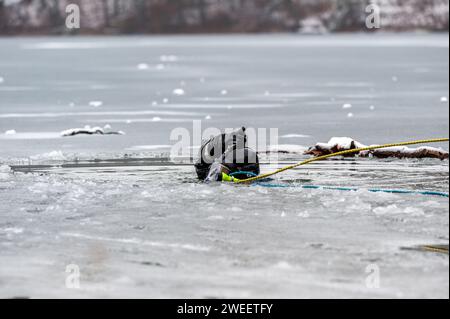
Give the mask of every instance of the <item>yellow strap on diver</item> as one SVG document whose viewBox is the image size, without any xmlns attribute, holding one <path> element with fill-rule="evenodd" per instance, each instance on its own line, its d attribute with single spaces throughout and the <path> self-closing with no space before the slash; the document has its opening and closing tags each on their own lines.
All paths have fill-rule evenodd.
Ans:
<svg viewBox="0 0 450 319">
<path fill-rule="evenodd" d="M 238 183 L 240 180 L 225 173 L 222 173 L 222 181 L 225 182 L 233 182 Z"/>
</svg>

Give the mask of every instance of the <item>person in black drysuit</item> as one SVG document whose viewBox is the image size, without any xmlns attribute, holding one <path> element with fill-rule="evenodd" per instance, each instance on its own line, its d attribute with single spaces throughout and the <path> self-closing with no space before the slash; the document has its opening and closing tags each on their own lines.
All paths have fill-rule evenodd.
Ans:
<svg viewBox="0 0 450 319">
<path fill-rule="evenodd" d="M 228 134 L 222 134 L 211 138 L 202 142 L 199 154 L 199 158 L 195 164 L 196 171 L 199 179 L 203 181 L 222 181 L 224 174 L 240 180 L 256 176 L 260 174 L 259 160 L 257 152 L 247 147 L 247 139 L 245 127 Z"/>
</svg>

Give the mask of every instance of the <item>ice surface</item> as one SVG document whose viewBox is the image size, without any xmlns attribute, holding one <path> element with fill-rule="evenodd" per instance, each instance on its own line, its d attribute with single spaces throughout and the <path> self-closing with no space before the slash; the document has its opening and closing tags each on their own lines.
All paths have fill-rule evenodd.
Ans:
<svg viewBox="0 0 450 319">
<path fill-rule="evenodd" d="M 17 173 L 0 182 L 9 191 L 0 193 L 0 210 L 4 213 L 0 228 L 2 297 L 20 296 L 41 297 L 239 297 L 390 297 L 446 297 L 448 293 L 448 256 L 408 251 L 400 248 L 424 244 L 448 242 L 448 199 L 406 195 L 374 194 L 363 190 L 356 192 L 341 192 L 295 188 L 277 189 L 219 184 L 202 184 L 195 181 L 193 167 L 161 165 L 104 167 L 97 165 L 86 167 L 39 169 L 32 174 Z M 295 180 L 299 183 L 388 187 L 398 180 L 396 187 L 434 189 L 448 188 L 448 164 L 439 161 L 402 163 L 345 160 L 340 163 L 323 163 L 280 176 L 278 182 Z M 65 269 L 68 264 L 78 264 L 81 272 L 81 290 L 65 289 Z M 366 267 L 375 263 L 382 269 L 382 289 L 375 290 L 365 287 Z M 26 277 L 41 278 L 31 283 Z M 264 165 L 264 172 L 272 169 Z"/>
<path fill-rule="evenodd" d="M 334 136 L 350 136 L 370 145 L 422 138 L 448 136 L 448 105 L 438 99 L 448 95 L 448 35 L 347 36 L 309 37 L 266 35 L 262 36 L 168 37 L 46 38 L 0 39 L 1 73 L 8 78 L 0 87 L 0 132 L 15 128 L 17 139 L 0 134 L 0 165 L 26 165 L 11 172 L 8 166 L 0 168 L 0 297 L 156 297 L 300 298 L 304 297 L 449 298 L 449 256 L 401 249 L 426 244 L 449 244 L 449 198 L 367 192 L 366 188 L 395 188 L 449 192 L 448 160 L 336 159 L 286 172 L 270 182 L 274 184 L 348 186 L 362 189 L 356 192 L 210 184 L 199 184 L 189 160 L 177 165 L 164 161 L 173 128 L 181 127 L 192 131 L 192 120 L 212 117 L 201 125 L 221 128 L 234 127 L 279 128 L 280 136 L 308 134 L 300 140 L 280 140 L 269 148 L 281 152 L 278 165 L 267 163 L 275 154 L 262 155 L 263 173 L 303 160 L 306 147 Z M 114 130 L 125 130 L 128 135 L 67 138 L 47 138 L 67 129 L 87 126 L 114 124 Z M 81 290 L 65 288 L 66 268 L 70 263 L 80 266 Z M 381 268 L 381 289 L 370 289 L 365 285 L 367 267 L 374 264 Z M 342 106 L 351 103 L 355 117 L 349 121 Z M 135 66 L 145 61 L 154 72 L 139 72 Z M 175 87 L 189 89 L 187 96 L 172 96 Z M 102 108 L 89 107 L 89 101 L 103 101 Z M 448 151 L 448 143 L 434 145 Z"/>
</svg>

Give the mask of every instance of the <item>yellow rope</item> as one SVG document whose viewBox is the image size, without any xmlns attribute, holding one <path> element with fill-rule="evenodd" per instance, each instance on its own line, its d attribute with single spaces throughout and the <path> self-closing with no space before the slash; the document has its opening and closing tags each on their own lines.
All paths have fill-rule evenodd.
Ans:
<svg viewBox="0 0 450 319">
<path fill-rule="evenodd" d="M 442 138 L 438 139 L 421 140 L 399 143 L 381 145 L 377 146 L 373 146 L 356 149 L 348 150 L 326 155 L 309 159 L 305 161 L 292 165 L 285 167 L 270 173 L 265 174 L 255 177 L 243 180 L 239 180 L 235 179 L 234 182 L 238 184 L 249 183 L 264 179 L 275 175 L 283 172 L 289 170 L 302 166 L 306 165 L 313 162 L 320 161 L 334 157 L 348 155 L 366 151 L 388 148 L 393 147 L 407 146 L 420 144 L 424 144 L 444 142 L 448 142 L 450 138 Z"/>
<path fill-rule="evenodd" d="M 432 252 L 445 254 L 449 254 L 449 250 L 448 248 L 433 246 L 426 245 L 428 246 L 422 246 L 422 248 L 426 251 Z"/>
</svg>

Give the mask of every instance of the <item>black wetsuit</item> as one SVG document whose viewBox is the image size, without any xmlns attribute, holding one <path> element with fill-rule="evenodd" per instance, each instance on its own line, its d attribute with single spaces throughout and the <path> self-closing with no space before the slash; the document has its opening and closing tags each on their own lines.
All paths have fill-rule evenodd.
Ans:
<svg viewBox="0 0 450 319">
<path fill-rule="evenodd" d="M 234 177 L 243 179 L 260 174 L 259 161 L 258 156 L 256 152 L 247 147 L 247 138 L 244 127 L 229 134 L 221 134 L 203 142 L 200 149 L 199 158 L 195 165 L 196 171 L 199 179 L 209 181 L 221 181 L 222 173 L 231 174 L 238 174 Z"/>
</svg>

